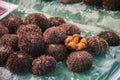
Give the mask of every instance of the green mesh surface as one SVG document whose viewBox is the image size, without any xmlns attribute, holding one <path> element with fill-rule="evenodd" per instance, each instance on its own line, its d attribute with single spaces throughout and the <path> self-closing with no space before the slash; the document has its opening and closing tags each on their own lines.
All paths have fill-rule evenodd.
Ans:
<svg viewBox="0 0 120 80">
<path fill-rule="evenodd" d="M 93 6 L 95 7 L 87 6 L 81 3 L 73 4 L 69 4 L 65 5 L 59 2 L 59 0 L 50 2 L 46 2 L 38 0 L 9 0 L 9 2 L 20 5 L 19 6 L 19 8 L 17 10 L 10 14 L 11 15 L 15 15 L 20 17 L 24 19 L 24 18 L 27 14 L 36 12 L 40 12 L 48 14 L 52 16 L 58 16 L 62 17 L 67 20 L 67 21 L 75 24 L 79 26 L 82 32 L 82 34 L 86 36 L 87 37 L 94 35 L 96 35 L 100 32 L 106 30 L 111 30 L 115 32 L 120 36 L 120 11 L 106 11 L 103 9 L 99 7 Z M 108 80 L 120 66 L 120 46 L 116 46 L 118 47 L 110 47 L 107 52 L 107 54 L 98 56 L 94 56 L 94 62 L 92 68 L 88 71 L 84 73 L 75 73 L 68 70 L 66 66 L 65 61 L 63 62 L 59 62 L 55 71 L 54 71 L 48 75 L 44 76 L 39 76 L 41 77 L 31 74 L 33 73 L 23 74 L 14 74 L 10 72 L 4 67 L 0 67 L 0 80 Z"/>
</svg>

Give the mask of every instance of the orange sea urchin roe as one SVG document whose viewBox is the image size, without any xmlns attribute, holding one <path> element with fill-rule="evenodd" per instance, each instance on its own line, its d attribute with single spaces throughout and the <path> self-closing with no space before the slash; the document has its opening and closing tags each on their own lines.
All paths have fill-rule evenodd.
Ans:
<svg viewBox="0 0 120 80">
<path fill-rule="evenodd" d="M 85 48 L 87 44 L 87 42 L 86 38 L 81 38 L 79 34 L 75 34 L 71 36 L 68 36 L 65 40 L 65 45 L 76 50 L 81 50 Z"/>
</svg>

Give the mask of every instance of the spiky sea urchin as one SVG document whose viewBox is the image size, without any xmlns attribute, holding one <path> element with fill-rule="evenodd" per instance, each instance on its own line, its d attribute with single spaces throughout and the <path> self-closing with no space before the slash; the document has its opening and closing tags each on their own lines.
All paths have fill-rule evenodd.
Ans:
<svg viewBox="0 0 120 80">
<path fill-rule="evenodd" d="M 50 21 L 50 25 L 51 27 L 54 26 L 58 26 L 64 23 L 66 23 L 64 19 L 60 17 L 50 17 L 49 20 Z"/>
<path fill-rule="evenodd" d="M 43 34 L 43 37 L 45 42 L 51 44 L 57 44 L 63 42 L 64 42 L 65 38 L 66 38 L 66 34 L 63 29 L 62 29 L 58 27 L 50 27 L 52 28 L 48 28 Z"/>
<path fill-rule="evenodd" d="M 19 26 L 19 27 L 16 32 L 17 35 L 21 36 L 26 32 L 30 32 L 28 31 L 34 32 L 38 32 L 36 33 L 42 34 L 42 31 L 40 27 L 36 25 L 32 24 L 27 24 L 29 25 L 23 25 Z"/>
<path fill-rule="evenodd" d="M 92 67 L 93 59 L 92 55 L 86 51 L 79 51 L 75 52 L 72 52 L 68 57 L 66 62 L 68 69 L 74 72 L 84 72 L 88 70 Z"/>
<path fill-rule="evenodd" d="M 0 39 L 4 34 L 8 34 L 9 33 L 8 28 L 4 27 L 6 26 L 0 25 Z"/>
<path fill-rule="evenodd" d="M 60 61 L 66 58 L 68 50 L 67 52 L 67 50 L 65 46 L 61 44 L 51 44 L 47 45 L 47 47 L 46 54 L 52 56 L 58 61 Z"/>
<path fill-rule="evenodd" d="M 39 76 L 44 75 L 46 75 L 52 72 L 56 67 L 56 61 L 54 57 L 50 56 L 43 55 L 33 61 L 32 64 L 32 70 L 33 74 L 35 74 Z"/>
<path fill-rule="evenodd" d="M 59 26 L 59 27 L 64 30 L 64 31 L 66 34 L 67 35 L 80 34 L 81 33 L 80 28 L 76 25 L 68 23 L 66 23 Z"/>
<path fill-rule="evenodd" d="M 105 53 L 108 47 L 108 45 L 107 41 L 102 38 L 101 38 L 97 36 L 91 36 L 93 37 L 89 37 L 87 40 L 87 45 L 86 49 L 87 51 L 93 53 L 91 54 L 99 55 Z"/>
<path fill-rule="evenodd" d="M 0 48 L 0 65 L 5 65 L 7 60 L 9 56 L 9 55 L 13 53 L 13 51 L 11 47 L 6 45 L 1 45 Z"/>
<path fill-rule="evenodd" d="M 27 17 L 25 19 L 25 24 L 34 24 L 39 26 L 42 30 L 43 31 L 45 31 L 49 26 L 49 21 L 45 15 L 40 13 L 34 13 L 27 15 Z"/>
<path fill-rule="evenodd" d="M 107 10 L 111 10 L 115 11 L 116 10 L 120 10 L 120 1 L 118 0 L 103 0 L 103 7 Z"/>
<path fill-rule="evenodd" d="M 11 34 L 15 33 L 18 27 L 23 24 L 23 20 L 20 18 L 16 16 L 11 16 L 7 18 L 4 18 L 1 22 L 1 24 L 8 28 L 10 34 Z"/>
<path fill-rule="evenodd" d="M 32 64 L 33 58 L 27 54 L 22 52 L 13 52 L 15 53 L 11 54 L 7 61 L 6 65 L 7 69 L 11 71 L 11 72 L 18 73 L 22 73 L 29 72 L 31 68 Z"/>
<path fill-rule="evenodd" d="M 39 33 L 33 32 L 28 32 L 24 33 L 22 37 L 19 38 L 18 47 L 19 45 L 20 50 L 24 52 L 29 54 L 30 55 L 34 57 L 37 57 L 43 54 L 44 53 L 44 49 L 45 45 L 43 39 L 43 38 Z"/>
<path fill-rule="evenodd" d="M 108 42 L 109 46 L 118 46 L 120 43 L 120 38 L 115 32 L 109 31 L 104 31 L 100 33 L 99 32 L 98 36 L 104 39 Z"/>
<path fill-rule="evenodd" d="M 16 34 L 6 34 L 2 36 L 0 40 L 0 45 L 7 45 L 11 47 L 13 47 L 11 48 L 15 51 L 18 51 L 19 50 L 18 45 L 18 38 Z"/>
</svg>

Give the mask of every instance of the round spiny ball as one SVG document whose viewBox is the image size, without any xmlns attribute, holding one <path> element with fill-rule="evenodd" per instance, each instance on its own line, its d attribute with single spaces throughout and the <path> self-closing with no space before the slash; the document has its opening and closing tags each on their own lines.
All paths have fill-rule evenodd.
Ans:
<svg viewBox="0 0 120 80">
<path fill-rule="evenodd" d="M 83 1 L 81 0 L 61 0 L 61 2 L 65 4 L 70 3 L 77 3 Z"/>
<path fill-rule="evenodd" d="M 67 23 L 61 25 L 59 26 L 62 30 L 63 29 L 66 34 L 67 35 L 80 34 L 81 32 L 79 27 L 75 25 Z"/>
<path fill-rule="evenodd" d="M 2 36 L 0 40 L 0 45 L 7 45 L 11 47 L 13 47 L 11 48 L 15 51 L 18 51 L 19 50 L 18 45 L 18 38 L 16 34 L 6 34 Z"/>
<path fill-rule="evenodd" d="M 8 28 L 10 34 L 11 34 L 15 33 L 18 27 L 23 24 L 23 20 L 20 18 L 16 16 L 11 16 L 7 18 L 4 18 L 1 23 L 3 25 Z"/>
<path fill-rule="evenodd" d="M 64 19 L 60 17 L 50 17 L 49 22 L 50 20 L 50 27 L 54 26 L 58 26 L 64 23 L 65 23 Z"/>
<path fill-rule="evenodd" d="M 4 27 L 6 26 L 0 25 L 0 39 L 4 34 L 8 34 L 9 33 L 8 28 Z"/>
<path fill-rule="evenodd" d="M 113 11 L 117 10 L 120 10 L 120 1 L 118 0 L 103 0 L 103 7 L 107 10 L 115 10 Z"/>
<path fill-rule="evenodd" d="M 88 5 L 91 5 L 102 6 L 102 0 L 83 0 L 84 3 Z"/>
<path fill-rule="evenodd" d="M 52 28 L 48 28 L 43 34 L 43 37 L 45 42 L 51 44 L 56 44 L 60 43 L 64 41 L 66 37 L 66 35 L 63 29 L 62 29 L 58 27 L 50 27 Z"/>
<path fill-rule="evenodd" d="M 29 54 L 30 55 L 34 57 L 37 57 L 44 53 L 44 49 L 45 45 L 43 39 L 43 38 L 39 33 L 33 32 L 27 32 L 23 34 L 24 35 L 20 37 L 19 40 L 18 45 L 21 51 L 22 51 Z"/>
<path fill-rule="evenodd" d="M 93 36 L 87 39 L 87 45 L 86 49 L 87 51 L 97 55 L 99 55 L 103 53 L 107 50 L 108 46 L 108 45 L 107 41 L 102 38 L 101 38 L 97 36 Z"/>
<path fill-rule="evenodd" d="M 45 31 L 49 26 L 49 21 L 45 15 L 40 13 L 34 13 L 27 15 L 27 17 L 25 19 L 25 24 L 34 24 L 39 26 L 42 30 L 43 31 Z"/>
<path fill-rule="evenodd" d="M 68 57 L 66 62 L 68 69 L 74 72 L 84 72 L 88 70 L 92 67 L 93 59 L 94 58 L 90 55 L 92 54 L 90 54 L 86 51 L 78 51 L 76 52 L 72 52 Z"/>
<path fill-rule="evenodd" d="M 25 53 L 20 52 L 16 52 L 12 54 L 11 54 L 8 59 L 7 62 L 6 66 L 8 70 L 10 70 L 12 72 L 18 73 L 22 73 L 29 72 L 31 68 L 32 64 L 32 62 L 33 58 L 27 54 Z"/>
<path fill-rule="evenodd" d="M 104 39 L 108 42 L 109 46 L 118 46 L 120 43 L 120 37 L 115 33 L 111 31 L 103 31 L 105 32 L 101 32 L 101 33 L 97 35 L 100 37 Z"/>
<path fill-rule="evenodd" d="M 43 55 L 33 61 L 32 64 L 33 65 L 32 68 L 32 72 L 37 75 L 39 76 L 44 75 L 46 75 L 50 73 L 54 70 L 55 70 L 56 66 L 56 61 L 54 57 L 50 56 Z"/>
<path fill-rule="evenodd" d="M 38 32 L 36 33 L 42 34 L 42 31 L 40 27 L 36 25 L 32 24 L 27 24 L 29 25 L 22 25 L 17 29 L 16 34 L 20 36 L 21 34 L 21 36 L 26 32 L 30 32 L 28 31 L 34 32 Z"/>
<path fill-rule="evenodd" d="M 67 50 L 65 46 L 61 44 L 49 44 L 47 47 L 46 54 L 52 56 L 58 61 L 60 61 L 66 58 L 68 50 L 67 52 Z"/>
<path fill-rule="evenodd" d="M 13 51 L 11 47 L 6 45 L 1 45 L 0 48 L 0 65 L 5 65 L 7 60 L 9 56 L 9 55 L 13 53 Z"/>
</svg>

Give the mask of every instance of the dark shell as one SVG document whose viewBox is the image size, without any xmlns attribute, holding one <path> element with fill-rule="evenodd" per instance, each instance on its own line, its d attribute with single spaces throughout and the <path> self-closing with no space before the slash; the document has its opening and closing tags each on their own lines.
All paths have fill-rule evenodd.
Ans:
<svg viewBox="0 0 120 80">
<path fill-rule="evenodd" d="M 5 65 L 7 60 L 9 56 L 9 55 L 13 53 L 13 51 L 11 47 L 6 45 L 1 45 L 0 48 L 0 66 L 3 65 Z"/>
<path fill-rule="evenodd" d="M 32 24 L 27 24 L 29 25 L 22 25 L 17 29 L 16 34 L 20 36 L 21 35 L 22 35 L 26 32 L 33 31 L 31 32 L 36 32 L 40 34 L 42 34 L 42 31 L 40 27 L 36 25 Z"/>
<path fill-rule="evenodd" d="M 15 33 L 18 27 L 23 24 L 23 20 L 20 18 L 16 16 L 11 16 L 7 18 L 4 18 L 1 23 L 3 25 L 8 28 L 10 34 L 11 34 Z"/>
<path fill-rule="evenodd" d="M 94 58 L 90 55 L 92 54 L 90 54 L 86 51 L 78 51 L 76 52 L 72 52 L 68 57 L 66 62 L 68 69 L 74 72 L 84 72 L 88 70 L 92 67 L 93 59 Z"/>
<path fill-rule="evenodd" d="M 103 7 L 107 10 L 120 10 L 120 0 L 103 0 Z"/>
<path fill-rule="evenodd" d="M 81 0 L 61 0 L 61 2 L 66 4 L 67 3 L 75 3 L 83 1 Z"/>
<path fill-rule="evenodd" d="M 56 61 L 54 57 L 50 56 L 43 55 L 33 61 L 32 63 L 33 67 L 32 65 L 32 70 L 33 74 L 35 74 L 39 76 L 46 75 L 50 73 L 54 70 L 55 70 L 57 62 Z"/>
<path fill-rule="evenodd" d="M 19 50 L 18 45 L 18 38 L 16 34 L 6 34 L 2 36 L 0 40 L 0 45 L 7 45 L 11 47 L 13 47 L 11 48 L 15 51 L 18 51 Z"/>
<path fill-rule="evenodd" d="M 103 31 L 105 32 L 101 32 L 101 33 L 97 35 L 100 37 L 104 39 L 108 42 L 109 46 L 118 46 L 120 43 L 120 37 L 115 33 L 111 31 Z"/>
<path fill-rule="evenodd" d="M 84 3 L 88 5 L 91 5 L 102 6 L 102 0 L 83 0 Z"/>
<path fill-rule="evenodd" d="M 49 22 L 50 20 L 50 27 L 54 26 L 58 26 L 64 23 L 66 23 L 63 18 L 59 17 L 50 17 Z"/>
<path fill-rule="evenodd" d="M 7 61 L 7 64 L 6 65 L 7 69 L 11 71 L 12 72 L 18 73 L 22 73 L 29 72 L 31 68 L 33 59 L 32 57 L 25 53 L 20 52 L 16 52 L 12 54 L 11 54 Z"/>
<path fill-rule="evenodd" d="M 8 34 L 9 33 L 8 28 L 4 27 L 6 26 L 0 25 L 0 39 L 4 34 Z"/>
<path fill-rule="evenodd" d="M 27 32 L 25 33 L 24 33 L 22 37 L 19 38 L 19 42 L 18 43 L 20 50 L 24 52 L 29 54 L 30 55 L 34 57 L 37 57 L 44 53 L 44 49 L 45 45 L 43 39 L 43 37 L 39 34 L 35 32 Z"/>
<path fill-rule="evenodd" d="M 93 53 L 91 54 L 99 55 L 105 53 L 108 48 L 108 44 L 107 41 L 102 38 L 101 38 L 97 36 L 94 36 L 87 39 L 87 45 L 86 49 L 87 51 Z"/>
<path fill-rule="evenodd" d="M 64 31 L 66 34 L 67 35 L 80 34 L 81 32 L 79 27 L 75 25 L 68 23 L 66 23 L 59 26 L 59 27 L 64 30 Z"/>
<path fill-rule="evenodd" d="M 50 27 L 52 28 L 48 28 L 43 34 L 43 37 L 45 42 L 51 44 L 57 44 L 63 42 L 64 42 L 65 38 L 66 38 L 66 34 L 65 34 L 64 30 L 58 27 Z"/>
<path fill-rule="evenodd" d="M 50 44 L 47 46 L 47 50 L 46 51 L 47 55 L 53 56 L 57 61 L 60 61 L 66 58 L 68 52 L 65 46 L 61 44 Z"/>
<path fill-rule="evenodd" d="M 33 14 L 29 14 L 25 19 L 25 24 L 34 24 L 39 26 L 42 30 L 43 31 L 45 31 L 49 26 L 49 21 L 45 15 L 40 13 L 31 13 Z"/>
</svg>

